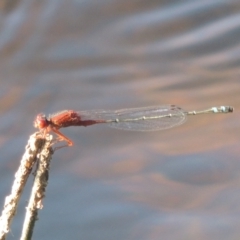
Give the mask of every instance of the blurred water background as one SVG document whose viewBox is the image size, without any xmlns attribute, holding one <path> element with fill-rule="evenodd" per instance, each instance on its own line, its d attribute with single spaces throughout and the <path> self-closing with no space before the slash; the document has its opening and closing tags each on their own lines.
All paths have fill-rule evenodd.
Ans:
<svg viewBox="0 0 240 240">
<path fill-rule="evenodd" d="M 187 110 L 199 110 L 214 106 L 231 105 L 236 108 L 234 114 L 207 115 L 196 117 L 190 117 L 184 125 L 165 131 L 147 133 L 122 131 L 100 126 L 66 128 L 61 131 L 74 141 L 75 146 L 56 151 L 51 166 L 50 178 L 43 209 L 35 226 L 34 239 L 142 240 L 176 239 L 181 240 L 240 239 L 240 164 L 239 160 L 240 76 L 240 2 L 236 0 L 204 0 L 200 1 L 182 0 L 87 0 L 50 0 L 46 1 L 32 0 L 2 0 L 0 6 L 0 154 L 0 206 L 3 206 L 5 197 L 9 192 L 29 135 L 34 132 L 33 121 L 38 112 L 51 113 L 66 109 L 84 110 L 97 109 L 116 109 L 169 104 L 176 104 Z M 7 239 L 19 239 L 32 180 L 30 179 L 23 195 Z"/>
</svg>

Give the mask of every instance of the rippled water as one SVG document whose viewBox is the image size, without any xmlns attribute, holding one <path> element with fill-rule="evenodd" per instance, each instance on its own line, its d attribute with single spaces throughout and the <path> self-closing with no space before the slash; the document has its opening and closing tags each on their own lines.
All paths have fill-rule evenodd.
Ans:
<svg viewBox="0 0 240 240">
<path fill-rule="evenodd" d="M 35 115 L 40 112 L 51 113 L 66 109 L 86 110 L 91 109 L 115 109 L 155 105 L 176 104 L 188 110 L 197 110 L 220 105 L 230 105 L 236 107 L 233 114 L 193 116 L 183 125 L 166 131 L 147 133 L 120 131 L 102 126 L 94 126 L 87 128 L 69 128 L 62 131 L 76 143 L 72 148 L 61 149 L 54 154 L 44 207 L 35 226 L 34 239 L 92 239 L 107 240 L 210 239 L 239 239 L 240 233 L 239 205 L 240 197 L 239 131 L 240 85 L 240 2 L 215 0 L 197 1 L 165 1 L 87 0 L 50 1 L 26 0 L 22 1 L 2 1 L 0 19 L 0 87 L 0 136 L 1 166 L 0 205 L 2 206 L 6 195 L 10 193 L 11 184 L 29 135 L 35 131 L 32 125 Z M 19 239 L 25 208 L 31 185 L 31 179 L 18 208 L 8 239 Z"/>
</svg>

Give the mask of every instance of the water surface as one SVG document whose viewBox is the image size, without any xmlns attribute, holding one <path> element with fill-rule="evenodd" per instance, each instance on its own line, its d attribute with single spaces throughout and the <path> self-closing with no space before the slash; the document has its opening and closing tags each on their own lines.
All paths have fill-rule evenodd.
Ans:
<svg viewBox="0 0 240 240">
<path fill-rule="evenodd" d="M 165 131 L 147 133 L 120 131 L 102 126 L 63 129 L 64 133 L 76 143 L 72 148 L 61 149 L 54 154 L 44 206 L 35 227 L 34 239 L 156 240 L 163 239 L 239 239 L 240 231 L 239 207 L 240 195 L 239 133 L 240 83 L 240 3 L 236 1 L 207 0 L 203 1 L 144 1 L 91 0 L 48 1 L 26 0 L 1 3 L 0 26 L 0 110 L 1 114 L 0 123 L 1 206 L 10 190 L 14 175 L 29 135 L 35 131 L 32 125 L 35 115 L 40 112 L 51 113 L 66 109 L 86 110 L 91 109 L 115 109 L 170 104 L 176 104 L 187 110 L 199 110 L 213 106 L 230 105 L 235 107 L 234 114 L 209 115 L 190 117 L 184 125 Z M 31 179 L 24 193 L 8 239 L 19 239 L 26 204 L 31 186 Z"/>
</svg>

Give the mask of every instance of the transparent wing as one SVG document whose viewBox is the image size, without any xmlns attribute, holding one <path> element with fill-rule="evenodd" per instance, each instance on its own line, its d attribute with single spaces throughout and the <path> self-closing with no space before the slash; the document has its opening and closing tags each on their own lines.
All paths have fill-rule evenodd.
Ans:
<svg viewBox="0 0 240 240">
<path fill-rule="evenodd" d="M 81 120 L 95 120 L 100 121 L 107 124 L 111 127 L 124 130 L 143 131 L 150 131 L 161 130 L 171 128 L 175 126 L 180 125 L 186 121 L 186 115 L 182 109 L 174 105 L 167 105 L 165 106 L 157 106 L 141 108 L 124 109 L 115 111 L 101 110 L 82 111 L 77 113 L 81 116 Z"/>
</svg>

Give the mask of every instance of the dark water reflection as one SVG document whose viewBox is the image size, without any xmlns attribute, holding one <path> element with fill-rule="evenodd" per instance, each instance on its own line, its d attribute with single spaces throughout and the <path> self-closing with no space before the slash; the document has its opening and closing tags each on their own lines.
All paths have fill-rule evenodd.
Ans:
<svg viewBox="0 0 240 240">
<path fill-rule="evenodd" d="M 29 134 L 34 131 L 32 124 L 35 115 L 40 112 L 50 113 L 65 109 L 113 109 L 168 104 L 176 104 L 190 110 L 222 105 L 231 105 L 236 108 L 233 114 L 192 117 L 182 126 L 166 131 L 146 133 L 119 131 L 101 126 L 63 129 L 64 133 L 74 141 L 75 147 L 60 150 L 54 155 L 47 195 L 35 229 L 34 239 L 136 239 L 141 240 L 170 239 L 239 239 L 240 164 L 238 160 L 239 152 L 239 128 L 240 44 L 240 3 L 236 1 L 209 0 L 205 1 L 106 1 L 102 0 L 94 1 L 48 1 L 26 0 L 1 3 L 0 26 L 0 97 L 1 189 L 1 206 L 10 189 L 11 183 Z M 30 184 L 23 196 L 8 239 L 18 239 L 21 230 Z"/>
</svg>

